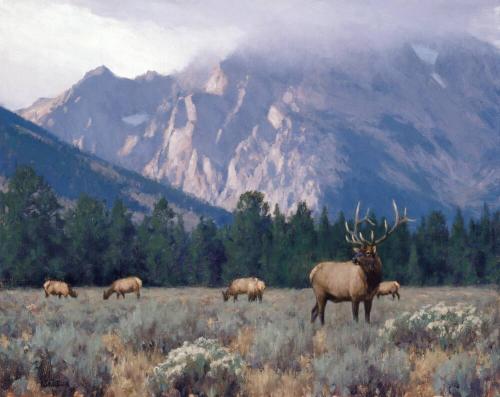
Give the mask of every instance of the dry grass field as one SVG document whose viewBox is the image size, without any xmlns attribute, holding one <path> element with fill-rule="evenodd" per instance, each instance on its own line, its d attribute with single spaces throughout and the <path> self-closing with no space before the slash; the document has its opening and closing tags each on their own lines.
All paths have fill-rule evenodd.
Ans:
<svg viewBox="0 0 500 397">
<path fill-rule="evenodd" d="M 403 288 L 400 301 L 387 297 L 374 300 L 371 325 L 366 325 L 361 315 L 359 324 L 352 323 L 350 303 L 327 304 L 325 328 L 310 323 L 310 312 L 314 302 L 312 290 L 267 289 L 262 303 L 249 303 L 243 295 L 237 302 L 222 302 L 221 290 L 198 288 L 170 289 L 144 288 L 140 301 L 130 294 L 124 299 L 103 301 L 101 289 L 78 288 L 78 299 L 45 298 L 42 290 L 0 290 L 0 394 L 15 396 L 144 396 L 154 395 L 176 396 L 189 394 L 211 396 L 413 396 L 498 396 L 500 376 L 499 330 L 500 326 L 499 293 L 492 288 Z M 189 344 L 176 351 L 187 364 L 177 364 L 177 381 L 168 383 L 165 376 L 153 388 L 151 379 L 157 365 L 165 361 L 172 350 L 202 337 L 216 340 L 228 357 L 241 359 L 238 369 L 228 363 L 223 373 L 210 383 L 201 379 L 208 368 L 204 363 L 195 376 L 187 377 L 178 369 L 196 365 L 199 358 L 189 358 Z"/>
</svg>

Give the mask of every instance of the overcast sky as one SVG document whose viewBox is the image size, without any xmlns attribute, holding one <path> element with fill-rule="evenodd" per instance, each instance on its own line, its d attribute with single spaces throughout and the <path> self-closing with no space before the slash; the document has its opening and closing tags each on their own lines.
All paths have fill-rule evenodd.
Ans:
<svg viewBox="0 0 500 397">
<path fill-rule="evenodd" d="M 55 96 L 79 80 L 85 72 L 104 64 L 119 76 L 134 77 L 151 69 L 166 74 L 183 68 L 195 59 L 216 59 L 225 57 L 237 48 L 272 49 L 286 48 L 288 53 L 299 52 L 304 48 L 320 53 L 359 45 L 377 47 L 392 46 L 400 41 L 444 35 L 469 33 L 500 47 L 500 0 L 342 0 L 248 0 L 0 0 L 0 104 L 15 109 L 29 105 L 38 98 Z"/>
</svg>

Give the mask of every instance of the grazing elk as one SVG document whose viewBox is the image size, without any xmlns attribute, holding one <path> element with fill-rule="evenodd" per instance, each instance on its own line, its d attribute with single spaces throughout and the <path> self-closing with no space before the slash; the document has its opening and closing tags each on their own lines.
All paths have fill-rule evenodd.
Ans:
<svg viewBox="0 0 500 397">
<path fill-rule="evenodd" d="M 59 297 L 63 296 L 66 298 L 70 296 L 76 299 L 78 295 L 67 282 L 52 280 L 47 280 L 43 285 L 43 290 L 44 288 L 46 299 L 51 295 L 55 295 Z"/>
<path fill-rule="evenodd" d="M 258 298 L 259 302 L 262 302 L 264 291 L 266 287 L 265 282 L 255 277 L 253 277 L 254 283 L 253 287 L 249 284 L 248 296 L 248 300 L 251 301 L 256 301 Z"/>
<path fill-rule="evenodd" d="M 261 301 L 262 297 L 263 291 L 265 287 L 265 283 L 260 284 L 258 279 L 254 277 L 249 277 L 245 278 L 241 278 L 233 280 L 227 289 L 222 291 L 223 300 L 227 302 L 232 295 L 234 301 L 238 300 L 238 295 L 247 294 L 249 301 L 255 301 L 258 297 Z"/>
<path fill-rule="evenodd" d="M 313 268 L 310 274 L 310 280 L 316 299 L 316 303 L 311 312 L 311 322 L 314 322 L 319 314 L 321 323 L 324 326 L 324 319 L 325 307 L 328 300 L 335 302 L 352 302 L 352 311 L 354 320 L 358 321 L 359 304 L 364 301 L 365 319 L 369 324 L 372 302 L 382 278 L 382 262 L 376 251 L 376 247 L 385 240 L 402 224 L 412 220 L 407 217 L 405 207 L 403 216 L 401 218 L 396 204 L 393 199 L 393 207 L 395 214 L 395 224 L 389 229 L 387 221 L 384 222 L 385 234 L 376 240 L 373 229 L 369 240 L 365 239 L 362 233 L 358 231 L 358 226 L 364 222 L 374 226 L 373 222 L 369 219 L 369 209 L 363 219 L 359 219 L 360 202 L 356 207 L 353 231 L 347 223 L 345 225 L 347 233 L 346 240 L 355 247 L 356 256 L 353 261 L 339 262 L 333 261 L 320 263 Z"/>
<path fill-rule="evenodd" d="M 400 285 L 397 281 L 384 281 L 386 282 L 381 282 L 378 288 L 376 295 L 378 299 L 380 296 L 391 295 L 394 301 L 396 295 L 399 301 L 400 297 L 399 293 Z"/>
<path fill-rule="evenodd" d="M 121 295 L 124 299 L 126 293 L 131 293 L 135 292 L 138 300 L 140 297 L 140 289 L 142 286 L 142 280 L 137 277 L 129 277 L 125 278 L 119 279 L 113 282 L 109 288 L 103 292 L 103 299 L 106 300 L 115 292 L 118 300 Z"/>
</svg>

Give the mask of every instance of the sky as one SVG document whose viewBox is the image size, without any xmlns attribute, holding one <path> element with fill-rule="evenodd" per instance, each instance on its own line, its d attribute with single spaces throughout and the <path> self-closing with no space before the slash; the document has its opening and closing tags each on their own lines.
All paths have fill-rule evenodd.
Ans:
<svg viewBox="0 0 500 397">
<path fill-rule="evenodd" d="M 471 34 L 500 48 L 500 0 L 271 0 L 19 0 L 0 0 L 0 104 L 13 110 L 28 106 L 40 97 L 54 97 L 74 84 L 88 71 L 104 64 L 117 75 L 131 78 L 151 70 L 164 74 L 174 73 L 197 61 L 208 60 L 215 62 L 238 50 L 267 51 L 268 56 L 276 56 L 281 50 L 283 54 L 299 54 L 304 50 L 319 54 L 347 54 L 356 46 L 379 48 L 396 45 L 402 41 L 425 39 L 446 35 Z"/>
</svg>

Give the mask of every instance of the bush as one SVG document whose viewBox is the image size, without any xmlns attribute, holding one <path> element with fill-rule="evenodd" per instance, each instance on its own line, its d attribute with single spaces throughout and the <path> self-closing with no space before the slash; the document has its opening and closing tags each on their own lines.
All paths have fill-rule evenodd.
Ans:
<svg viewBox="0 0 500 397">
<path fill-rule="evenodd" d="M 462 353 L 452 356 L 452 358 L 439 366 L 434 377 L 434 388 L 437 393 L 446 396 L 461 397 L 478 396 L 482 396 L 481 387 L 481 383 L 477 371 L 477 358 L 466 353 Z"/>
<path fill-rule="evenodd" d="M 344 395 L 385 396 L 403 395 L 402 391 L 408 379 L 410 370 L 408 356 L 404 351 L 396 348 L 386 340 L 379 337 L 375 330 L 357 325 L 348 326 L 344 325 L 328 335 L 326 344 L 327 352 L 315 358 L 313 364 L 315 378 L 314 387 L 316 394 L 328 393 Z"/>
<path fill-rule="evenodd" d="M 183 396 L 192 393 L 204 396 L 234 396 L 237 392 L 243 379 L 244 362 L 239 356 L 231 353 L 225 348 L 221 347 L 216 340 L 201 337 L 192 343 L 186 342 L 179 348 L 170 351 L 165 362 L 154 368 L 153 373 L 149 380 L 150 389 L 155 396 L 177 389 Z"/>
<path fill-rule="evenodd" d="M 439 344 L 442 349 L 456 348 L 460 346 L 465 347 L 469 347 L 474 345 L 477 337 L 481 336 L 481 330 L 485 324 L 482 318 L 476 314 L 476 309 L 473 305 L 459 304 L 452 306 L 447 306 L 441 302 L 433 306 L 431 305 L 425 305 L 419 310 L 413 313 L 405 312 L 396 318 L 387 320 L 384 326 L 380 331 L 380 335 L 386 335 L 398 345 L 412 346 L 422 349 L 428 348 L 434 344 Z"/>
<path fill-rule="evenodd" d="M 72 389 L 80 389 L 88 393 L 102 395 L 111 379 L 111 364 L 106 351 L 99 338 L 94 335 L 89 335 L 77 329 L 72 325 L 66 325 L 55 331 L 43 326 L 37 328 L 31 342 L 30 352 L 25 356 L 32 364 L 32 372 L 42 387 L 66 387 Z"/>
</svg>

